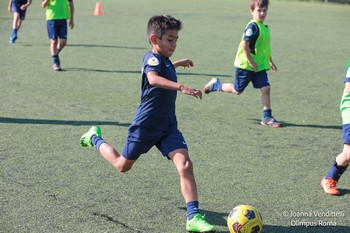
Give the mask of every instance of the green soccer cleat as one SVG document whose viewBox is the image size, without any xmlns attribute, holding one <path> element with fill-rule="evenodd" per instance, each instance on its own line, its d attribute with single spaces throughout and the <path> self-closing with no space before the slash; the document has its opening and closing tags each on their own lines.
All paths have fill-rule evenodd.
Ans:
<svg viewBox="0 0 350 233">
<path fill-rule="evenodd" d="M 212 233 L 216 232 L 216 231 L 215 227 L 204 220 L 204 216 L 202 216 L 202 215 L 198 213 L 194 215 L 193 219 L 189 220 L 187 220 L 186 229 L 188 232 L 195 233 Z"/>
<path fill-rule="evenodd" d="M 82 136 L 80 140 L 80 143 L 82 147 L 93 147 L 91 139 L 93 135 L 95 135 L 101 137 L 101 130 L 99 126 L 92 126 L 89 131 L 83 135 Z"/>
</svg>

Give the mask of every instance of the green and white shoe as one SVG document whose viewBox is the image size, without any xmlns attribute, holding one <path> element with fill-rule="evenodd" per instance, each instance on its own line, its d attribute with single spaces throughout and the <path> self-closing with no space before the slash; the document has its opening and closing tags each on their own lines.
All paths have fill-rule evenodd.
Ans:
<svg viewBox="0 0 350 233">
<path fill-rule="evenodd" d="M 187 220 L 186 229 L 188 232 L 195 233 L 212 233 L 216 232 L 215 226 L 214 226 L 210 224 L 206 221 L 204 220 L 204 216 L 198 213 L 194 215 L 194 216 L 191 220 Z"/>
<path fill-rule="evenodd" d="M 101 134 L 101 130 L 99 126 L 92 126 L 89 131 L 83 135 L 82 136 L 80 140 L 80 143 L 82 147 L 93 147 L 91 139 L 93 135 L 97 135 L 97 136 L 101 137 L 102 133 Z"/>
</svg>

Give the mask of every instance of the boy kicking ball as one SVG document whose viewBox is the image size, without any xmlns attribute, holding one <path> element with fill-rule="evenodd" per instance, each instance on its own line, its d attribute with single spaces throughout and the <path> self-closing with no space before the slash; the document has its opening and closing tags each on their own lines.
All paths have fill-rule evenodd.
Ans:
<svg viewBox="0 0 350 233">
<path fill-rule="evenodd" d="M 215 227 L 208 223 L 199 212 L 199 205 L 197 187 L 193 171 L 193 165 L 189 156 L 187 145 L 182 134 L 179 130 L 175 113 L 175 105 L 177 92 L 195 97 L 201 100 L 202 96 L 201 91 L 177 83 L 176 66 L 189 67 L 193 66 L 192 60 L 186 59 L 173 62 L 169 59 L 175 51 L 177 46 L 178 34 L 182 26 L 182 22 L 168 15 L 160 15 L 151 17 L 148 23 L 147 32 L 148 38 L 152 48 L 144 55 L 142 65 L 142 85 L 141 102 L 137 110 L 128 132 L 124 148 L 121 154 L 103 140 L 101 134 L 101 129 L 98 127 L 93 127 L 85 134 L 81 138 L 81 146 L 86 147 L 95 147 L 106 160 L 120 172 L 126 172 L 130 170 L 141 154 L 147 153 L 155 145 L 163 155 L 173 162 L 180 176 L 180 184 L 182 193 L 186 203 L 187 211 L 187 217 L 186 230 L 190 232 L 215 232 Z"/>
</svg>

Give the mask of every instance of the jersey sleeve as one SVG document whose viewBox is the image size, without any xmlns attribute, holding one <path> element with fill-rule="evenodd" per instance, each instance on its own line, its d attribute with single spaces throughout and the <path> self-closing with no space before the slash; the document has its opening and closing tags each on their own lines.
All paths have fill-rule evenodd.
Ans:
<svg viewBox="0 0 350 233">
<path fill-rule="evenodd" d="M 159 74 L 161 70 L 160 65 L 161 61 L 159 57 L 152 53 L 147 53 L 144 58 L 143 63 L 143 70 L 146 75 L 147 75 L 148 72 L 153 71 L 157 72 Z"/>
<path fill-rule="evenodd" d="M 251 41 L 258 37 L 259 30 L 257 25 L 253 22 L 249 24 L 246 28 L 244 32 L 243 39 L 243 40 L 247 41 Z"/>
</svg>

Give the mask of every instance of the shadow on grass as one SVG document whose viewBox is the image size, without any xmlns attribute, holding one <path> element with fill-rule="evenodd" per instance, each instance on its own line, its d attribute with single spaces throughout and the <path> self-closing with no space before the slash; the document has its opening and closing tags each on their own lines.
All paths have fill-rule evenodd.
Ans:
<svg viewBox="0 0 350 233">
<path fill-rule="evenodd" d="M 336 129 L 341 130 L 342 128 L 342 126 L 336 125 L 325 125 L 307 124 L 295 124 L 282 121 L 278 121 L 282 123 L 282 128 L 285 127 L 301 127 L 314 128 L 331 129 Z M 260 124 L 261 119 L 248 119 L 248 120 L 256 122 L 258 124 Z"/>
<path fill-rule="evenodd" d="M 89 126 L 94 125 L 110 125 L 127 127 L 131 124 L 129 123 L 123 123 L 107 121 L 86 121 L 66 120 L 59 120 L 39 119 L 32 119 L 16 118 L 0 117 L 0 123 L 17 124 L 24 124 L 45 125 L 64 125 L 81 126 L 85 125 Z"/>
<path fill-rule="evenodd" d="M 132 74 L 136 74 L 141 75 L 141 71 L 137 70 L 138 71 L 134 71 L 130 70 L 131 71 L 123 70 L 108 70 L 89 68 L 68 68 L 64 70 L 70 71 L 74 71 L 93 72 L 112 73 Z M 177 75 L 182 76 L 197 76 L 216 77 L 233 77 L 229 75 L 217 74 L 198 73 L 193 73 L 189 72 L 187 73 L 177 72 Z"/>
<path fill-rule="evenodd" d="M 142 47 L 138 47 L 124 46 L 110 45 L 106 45 L 90 44 L 67 44 L 68 47 L 84 47 L 95 48 L 93 47 L 100 48 L 112 48 L 125 49 L 142 50 L 148 50 L 148 48 Z"/>
<path fill-rule="evenodd" d="M 344 196 L 350 194 L 350 190 L 348 189 L 342 189 L 338 188 L 339 192 L 340 192 L 340 196 Z"/>
</svg>

